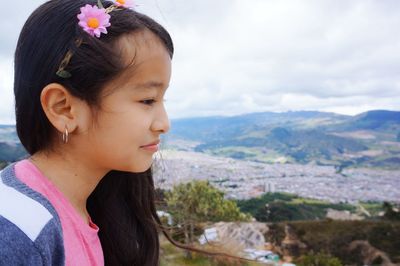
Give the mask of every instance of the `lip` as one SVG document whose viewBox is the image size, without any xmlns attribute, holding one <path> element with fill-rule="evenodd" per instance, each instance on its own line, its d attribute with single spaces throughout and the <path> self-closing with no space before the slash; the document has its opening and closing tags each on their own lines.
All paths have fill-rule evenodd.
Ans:
<svg viewBox="0 0 400 266">
<path fill-rule="evenodd" d="M 159 144 L 160 142 L 160 140 L 157 140 L 153 142 L 146 145 L 140 146 L 143 147 L 154 146 Z"/>
<path fill-rule="evenodd" d="M 153 152 L 157 152 L 158 150 L 158 145 L 150 145 L 141 147 L 143 149 L 147 151 Z"/>
<path fill-rule="evenodd" d="M 141 146 L 140 148 L 141 148 L 148 151 L 154 152 L 158 151 L 160 140 L 158 140 L 156 141 L 146 145 Z"/>
</svg>

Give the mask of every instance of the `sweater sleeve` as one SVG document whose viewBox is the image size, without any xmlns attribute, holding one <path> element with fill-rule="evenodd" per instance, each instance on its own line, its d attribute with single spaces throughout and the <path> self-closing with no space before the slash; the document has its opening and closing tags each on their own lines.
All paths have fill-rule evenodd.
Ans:
<svg viewBox="0 0 400 266">
<path fill-rule="evenodd" d="M 0 215 L 0 266 L 13 265 L 44 265 L 41 254 L 33 241 L 22 231 L 15 225 Z"/>
<path fill-rule="evenodd" d="M 55 219 L 50 220 L 43 229 L 34 241 L 30 238 L 18 227 L 0 215 L 0 266 L 19 265 L 30 265 L 28 266 L 43 265 L 56 266 L 65 264 L 64 250 L 62 236 L 60 233 Z"/>
<path fill-rule="evenodd" d="M 65 257 L 63 243 L 63 234 L 61 224 L 56 212 L 50 203 L 39 193 L 33 190 L 16 178 L 13 165 L 9 165 L 0 174 L 0 266 L 7 265 L 23 265 L 36 266 L 34 265 L 56 266 L 65 264 Z"/>
</svg>

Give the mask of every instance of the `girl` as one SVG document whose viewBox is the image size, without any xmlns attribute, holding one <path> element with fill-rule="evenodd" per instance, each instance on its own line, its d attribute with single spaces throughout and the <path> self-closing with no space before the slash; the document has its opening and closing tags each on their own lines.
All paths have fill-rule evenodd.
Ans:
<svg viewBox="0 0 400 266">
<path fill-rule="evenodd" d="M 161 135 L 169 130 L 169 122 L 163 103 L 163 98 L 170 80 L 173 45 L 168 32 L 152 19 L 131 9 L 130 1 L 60 0 L 51 0 L 42 5 L 29 17 L 20 34 L 15 54 L 15 74 L 14 87 L 17 134 L 31 157 L 13 164 L 2 170 L 0 184 L 0 265 L 138 265 L 157 265 L 159 257 L 159 243 L 157 229 L 160 222 L 156 214 L 151 166 L 153 153 L 157 151 Z"/>
</svg>

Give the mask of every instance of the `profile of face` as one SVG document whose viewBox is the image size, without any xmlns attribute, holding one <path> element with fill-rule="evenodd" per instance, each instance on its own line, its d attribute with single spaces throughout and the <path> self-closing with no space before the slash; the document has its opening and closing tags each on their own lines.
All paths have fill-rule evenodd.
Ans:
<svg viewBox="0 0 400 266">
<path fill-rule="evenodd" d="M 158 38 L 149 31 L 145 30 L 136 33 L 123 36 L 119 41 L 119 45 L 122 51 L 122 55 L 127 64 L 132 63 L 132 66 L 103 88 L 99 110 L 97 112 L 94 124 L 91 117 L 85 122 L 86 130 L 80 130 L 81 138 L 85 139 L 79 143 L 84 143 L 85 155 L 90 157 L 90 162 L 97 167 L 104 169 L 134 172 L 143 172 L 150 168 L 157 146 L 147 147 L 147 145 L 159 142 L 161 134 L 165 133 L 169 130 L 170 124 L 164 105 L 164 96 L 169 84 L 171 73 L 171 59 L 166 49 Z"/>
</svg>

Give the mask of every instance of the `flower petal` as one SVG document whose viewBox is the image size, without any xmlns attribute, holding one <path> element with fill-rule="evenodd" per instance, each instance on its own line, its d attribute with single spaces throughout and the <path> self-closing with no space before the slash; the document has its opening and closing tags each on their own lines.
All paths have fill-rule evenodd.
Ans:
<svg viewBox="0 0 400 266">
<path fill-rule="evenodd" d="M 79 21 L 78 25 L 82 27 L 84 31 L 88 32 L 89 34 L 93 36 L 100 37 L 101 33 L 107 34 L 106 26 L 107 28 L 111 25 L 109 21 L 110 21 L 111 15 L 107 14 L 105 9 L 103 8 L 99 8 L 96 6 L 92 6 L 88 4 L 84 5 L 86 6 L 80 8 L 81 12 L 81 13 L 76 16 L 78 17 Z M 99 25 L 95 28 L 92 28 L 88 26 L 88 20 L 90 19 L 96 19 L 99 21 Z"/>
<path fill-rule="evenodd" d="M 135 6 L 134 1 L 135 0 L 128 0 L 122 1 L 125 3 L 121 3 L 117 0 L 114 3 L 117 7 L 132 8 Z"/>
</svg>

